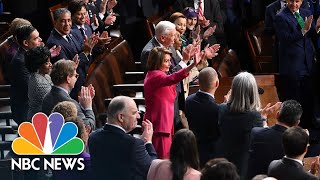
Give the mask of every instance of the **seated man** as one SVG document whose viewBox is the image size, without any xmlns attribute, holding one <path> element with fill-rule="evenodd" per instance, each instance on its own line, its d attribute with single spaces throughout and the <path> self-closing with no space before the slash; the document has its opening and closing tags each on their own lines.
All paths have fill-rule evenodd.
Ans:
<svg viewBox="0 0 320 180">
<path fill-rule="evenodd" d="M 78 113 L 77 115 L 83 120 L 85 124 L 91 128 L 91 130 L 95 130 L 95 119 L 94 114 L 92 110 L 92 100 L 94 96 L 94 89 L 92 85 L 85 87 L 82 86 L 81 89 L 80 96 L 78 97 L 79 103 L 70 97 L 69 94 L 76 82 L 79 75 L 76 71 L 76 63 L 70 60 L 58 60 L 53 66 L 51 74 L 51 78 L 54 85 L 49 93 L 46 94 L 43 100 L 42 105 L 42 112 L 49 116 L 53 109 L 59 102 L 66 101 L 71 101 L 76 105 Z"/>
<path fill-rule="evenodd" d="M 269 166 L 268 171 L 268 176 L 273 177 L 279 180 L 300 180 L 304 179 L 313 180 L 318 180 L 319 178 L 310 173 L 305 170 L 303 166 L 303 159 L 307 151 L 309 144 L 309 137 L 307 132 L 303 129 L 299 127 L 292 127 L 288 129 L 283 133 L 282 141 L 285 155 L 282 159 L 272 161 Z M 314 173 L 320 168 L 319 160 L 315 161 L 311 167 L 311 172 Z M 318 167 L 318 169 L 315 168 Z"/>
<path fill-rule="evenodd" d="M 51 59 L 53 64 L 60 59 L 74 59 L 75 55 L 78 54 L 80 62 L 77 71 L 79 77 L 75 85 L 75 87 L 71 93 L 71 97 L 75 99 L 77 98 L 77 94 L 80 90 L 85 81 L 87 70 L 91 61 L 91 56 L 92 48 L 97 44 L 98 40 L 98 36 L 93 36 L 89 37 L 85 42 L 81 43 L 81 37 L 71 29 L 72 22 L 71 21 L 71 15 L 70 11 L 64 8 L 60 8 L 54 12 L 54 28 L 51 33 L 47 41 L 47 47 L 51 47 L 55 45 L 60 45 L 61 49 L 60 54 L 56 57 Z"/>
<path fill-rule="evenodd" d="M 277 115 L 278 122 L 273 126 L 269 128 L 256 127 L 251 130 L 251 136 L 249 153 L 248 170 L 247 177 L 251 179 L 253 177 L 258 174 L 267 174 L 268 168 L 271 161 L 282 158 L 284 155 L 281 138 L 286 129 L 290 127 L 296 126 L 299 124 L 302 113 L 302 107 L 297 101 L 293 100 L 288 100 L 283 102 Z"/>
<path fill-rule="evenodd" d="M 95 179 L 111 179 L 128 180 L 132 179 L 139 180 L 146 179 L 149 168 L 152 160 L 157 158 L 156 152 L 151 142 L 153 131 L 152 123 L 146 119 L 142 124 L 144 131 L 139 139 L 127 134 L 126 133 L 132 130 L 136 127 L 138 118 L 140 118 L 135 102 L 131 98 L 123 96 L 120 96 L 113 98 L 108 107 L 107 117 L 107 122 L 103 129 L 98 130 L 90 135 L 89 140 L 89 148 L 92 162 L 93 174 L 96 176 Z"/>
</svg>

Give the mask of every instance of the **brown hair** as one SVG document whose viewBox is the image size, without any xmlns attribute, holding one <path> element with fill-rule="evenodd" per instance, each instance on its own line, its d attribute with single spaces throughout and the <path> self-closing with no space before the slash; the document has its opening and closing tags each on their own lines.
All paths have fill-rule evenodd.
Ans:
<svg viewBox="0 0 320 180">
<path fill-rule="evenodd" d="M 169 21 L 173 23 L 179 18 L 185 18 L 186 20 L 186 17 L 184 16 L 185 15 L 179 12 L 176 12 L 174 13 L 169 17 Z"/>
<path fill-rule="evenodd" d="M 147 66 L 146 66 L 148 71 L 155 70 L 159 70 L 163 62 L 164 58 L 165 55 L 168 54 L 171 56 L 172 55 L 171 51 L 163 47 L 156 47 L 152 49 L 148 57 Z"/>
<path fill-rule="evenodd" d="M 54 63 L 51 74 L 51 78 L 54 85 L 59 85 L 65 82 L 66 82 L 67 75 L 68 76 L 74 75 L 73 74 L 76 69 L 76 65 L 74 61 L 62 59 Z"/>
<path fill-rule="evenodd" d="M 10 34 L 14 35 L 15 37 L 16 30 L 21 27 L 23 26 L 32 25 L 31 22 L 25 19 L 21 18 L 15 18 L 15 20 L 14 18 L 10 24 L 9 30 Z"/>
</svg>

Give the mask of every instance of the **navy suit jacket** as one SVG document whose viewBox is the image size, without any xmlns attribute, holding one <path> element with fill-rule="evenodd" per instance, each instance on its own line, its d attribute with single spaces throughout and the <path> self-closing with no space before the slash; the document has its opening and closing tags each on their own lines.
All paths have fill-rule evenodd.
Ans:
<svg viewBox="0 0 320 180">
<path fill-rule="evenodd" d="M 279 160 L 275 160 L 270 163 L 268 171 L 268 176 L 276 178 L 278 180 L 318 180 L 319 178 L 306 171 L 302 165 L 300 163 L 290 159 L 283 157 L 283 158 Z"/>
<path fill-rule="evenodd" d="M 49 116 L 55 105 L 56 105 L 60 102 L 65 101 L 70 101 L 74 103 L 76 105 L 78 113 L 77 115 L 83 120 L 85 124 L 90 126 L 93 131 L 95 128 L 95 118 L 94 114 L 92 110 L 85 110 L 81 108 L 79 103 L 73 99 L 63 90 L 55 86 L 52 86 L 51 90 L 45 96 L 42 103 L 42 112 Z"/>
<path fill-rule="evenodd" d="M 127 134 L 119 128 L 108 124 L 107 123 L 104 127 L 91 134 L 88 142 L 92 163 L 93 172 L 96 176 L 96 179 L 106 179 L 129 180 L 141 180 L 146 179 L 148 171 L 152 161 L 157 158 L 157 155 L 154 148 L 152 144 L 149 143 L 145 145 L 143 141 L 139 139 Z"/>
<path fill-rule="evenodd" d="M 10 63 L 11 73 L 10 77 L 11 85 L 11 93 L 10 93 L 12 116 L 13 114 L 13 119 L 19 124 L 27 120 L 27 115 L 29 107 L 28 102 L 28 82 L 30 75 L 30 74 L 25 65 L 25 53 L 26 51 L 22 48 L 20 47 Z"/>
<path fill-rule="evenodd" d="M 79 42 L 82 44 L 84 41 L 85 40 L 82 34 L 80 28 L 79 30 L 76 24 L 75 26 L 74 22 L 71 28 L 73 29 L 74 33 L 76 33 L 79 38 Z M 92 28 L 86 24 L 84 24 L 85 35 L 86 35 L 88 39 L 93 33 Z"/>
<path fill-rule="evenodd" d="M 276 0 L 276 1 L 270 4 L 266 7 L 265 18 L 265 32 L 271 35 L 273 35 L 275 34 L 274 25 L 275 16 L 279 13 L 281 9 L 281 5 L 280 0 Z M 301 7 L 299 8 L 309 9 L 308 3 L 305 1 L 303 1 Z"/>
<path fill-rule="evenodd" d="M 251 138 L 250 142 L 249 155 L 247 179 L 251 179 L 258 174 L 267 174 L 269 164 L 274 160 L 281 159 L 284 155 L 284 151 L 282 145 L 282 136 L 284 132 L 287 128 L 280 125 L 276 124 L 269 128 L 257 127 L 253 128 L 251 132 Z"/>
<path fill-rule="evenodd" d="M 81 38 L 78 33 L 71 29 L 70 33 L 70 37 L 72 40 L 72 44 L 71 44 L 59 34 L 56 30 L 57 29 L 53 29 L 47 41 L 47 46 L 50 48 L 55 45 L 60 45 L 61 49 L 60 54 L 56 57 L 51 59 L 52 63 L 54 63 L 59 60 L 61 59 L 72 60 L 75 55 L 77 54 L 79 55 L 79 59 L 80 61 L 77 70 L 77 74 L 78 72 L 79 76 L 74 88 L 73 89 L 70 94 L 72 98 L 77 99 L 77 93 L 81 90 L 81 86 L 84 85 L 85 80 L 90 62 L 90 56 L 89 58 L 83 53 L 82 48 L 83 44 Z"/>
<path fill-rule="evenodd" d="M 276 16 L 274 25 L 277 37 L 279 40 L 279 74 L 295 78 L 299 78 L 305 75 L 309 75 L 311 71 L 312 66 L 314 62 L 314 52 L 311 40 L 312 37 L 316 37 L 315 25 L 313 24 L 309 31 L 303 36 L 301 29 L 295 17 L 288 7 L 279 12 Z M 311 11 L 301 8 L 300 9 L 300 14 L 303 19 L 311 15 Z"/>
<path fill-rule="evenodd" d="M 199 152 L 201 164 L 205 163 L 213 157 L 215 149 L 215 143 L 219 137 L 218 118 L 219 111 L 219 107 L 216 103 L 213 97 L 209 95 L 202 92 L 197 92 L 187 97 L 186 102 L 186 111 L 185 113 L 188 120 L 189 127 L 194 133 L 197 139 L 197 141 Z"/>
</svg>

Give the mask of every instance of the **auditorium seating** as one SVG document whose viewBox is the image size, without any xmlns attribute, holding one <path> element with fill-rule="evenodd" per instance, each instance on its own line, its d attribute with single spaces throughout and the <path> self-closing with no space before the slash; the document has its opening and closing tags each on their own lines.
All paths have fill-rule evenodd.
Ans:
<svg viewBox="0 0 320 180">
<path fill-rule="evenodd" d="M 241 68 L 240 67 L 240 63 L 235 51 L 231 49 L 230 48 L 224 56 L 222 62 L 220 62 L 220 64 L 217 72 L 218 72 L 220 77 L 228 77 L 235 76 L 239 73 Z"/>
<path fill-rule="evenodd" d="M 256 25 L 246 30 L 245 35 L 247 40 L 250 53 L 250 54 L 254 68 L 255 73 L 271 73 L 275 72 L 274 67 L 272 63 L 272 56 L 273 52 L 272 47 L 273 43 L 273 39 L 269 36 L 264 33 L 264 22 L 261 22 Z"/>
<path fill-rule="evenodd" d="M 146 19 L 146 28 L 147 36 L 149 40 L 152 39 L 155 34 L 155 26 L 161 21 L 166 19 L 167 17 L 168 16 L 154 15 L 156 16 L 152 16 Z"/>
<path fill-rule="evenodd" d="M 263 89 L 264 93 L 260 95 L 261 104 L 263 109 L 268 103 L 274 104 L 279 101 L 277 90 L 275 84 L 275 75 L 254 75 L 255 78 L 259 87 Z M 224 77 L 226 78 L 221 78 L 219 82 L 219 86 L 215 94 L 215 99 L 217 103 L 222 103 L 224 100 L 224 95 L 226 95 L 230 89 L 232 83 L 233 77 Z M 268 125 L 271 126 L 275 124 L 276 122 L 276 111 L 275 113 L 269 116 L 268 117 Z M 190 86 L 190 89 L 189 94 L 193 94 L 199 90 L 199 86 L 197 85 L 192 85 L 194 86 Z"/>
<path fill-rule="evenodd" d="M 49 8 L 49 12 L 50 18 L 52 22 L 52 25 L 54 25 L 54 11 L 60 8 L 67 8 L 68 5 L 66 1 L 63 2 L 58 4 L 57 4 Z"/>
<path fill-rule="evenodd" d="M 96 93 L 93 104 L 93 109 L 96 114 L 105 112 L 106 109 L 104 105 L 104 99 L 114 97 L 116 94 L 114 90 L 113 85 L 120 84 L 129 83 L 125 78 L 125 76 L 130 76 L 125 72 L 131 72 L 131 74 L 136 74 L 132 71 L 136 71 L 135 64 L 131 50 L 127 42 L 125 40 L 109 51 L 111 52 L 106 52 L 99 56 L 98 65 L 97 63 L 96 67 L 87 78 L 85 85 L 91 84 L 95 87 Z M 138 80 L 135 78 L 127 78 L 130 80 Z M 137 72 L 138 75 L 142 73 Z M 135 83 L 134 81 L 130 83 Z"/>
</svg>

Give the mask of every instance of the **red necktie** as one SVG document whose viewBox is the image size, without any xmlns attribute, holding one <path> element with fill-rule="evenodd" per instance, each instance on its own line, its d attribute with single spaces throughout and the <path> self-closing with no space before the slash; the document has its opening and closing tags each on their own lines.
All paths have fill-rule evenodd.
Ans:
<svg viewBox="0 0 320 180">
<path fill-rule="evenodd" d="M 203 15 L 202 2 L 202 0 L 199 0 L 198 3 L 198 17 L 202 17 Z"/>
</svg>

